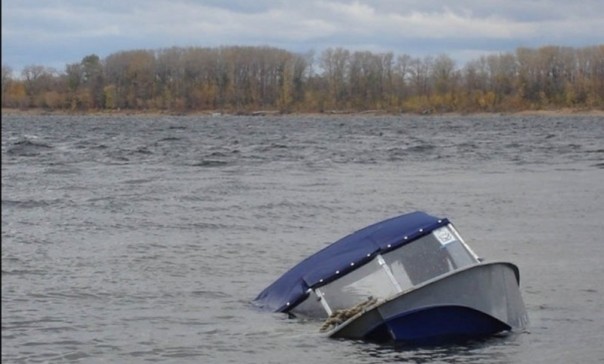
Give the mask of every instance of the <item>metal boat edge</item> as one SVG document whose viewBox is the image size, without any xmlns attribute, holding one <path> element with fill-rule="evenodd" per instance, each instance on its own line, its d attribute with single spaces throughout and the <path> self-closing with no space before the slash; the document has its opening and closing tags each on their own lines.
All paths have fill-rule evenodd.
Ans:
<svg viewBox="0 0 604 364">
<path fill-rule="evenodd" d="M 504 331 L 519 330 L 523 329 L 529 321 L 518 287 L 519 281 L 518 267 L 508 262 L 484 262 L 433 279 L 387 299 L 377 302 L 324 333 L 327 337 L 338 338 L 357 339 L 378 342 L 389 342 L 421 344 L 439 343 L 454 339 L 481 337 Z"/>
</svg>

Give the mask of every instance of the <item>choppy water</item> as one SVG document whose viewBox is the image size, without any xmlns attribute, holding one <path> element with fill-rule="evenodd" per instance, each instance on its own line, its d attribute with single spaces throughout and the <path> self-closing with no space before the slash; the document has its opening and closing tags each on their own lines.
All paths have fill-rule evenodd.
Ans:
<svg viewBox="0 0 604 364">
<path fill-rule="evenodd" d="M 286 363 L 581 363 L 604 362 L 604 120 L 597 117 L 413 117 L 213 117 L 2 116 L 2 363 L 64 362 Z M 451 219 L 474 250 L 486 259 L 509 260 L 521 267 L 521 288 L 531 322 L 527 331 L 476 342 L 439 347 L 397 348 L 352 341 L 325 339 L 318 334 L 318 323 L 293 320 L 282 315 L 256 311 L 249 303 L 256 294 L 296 262 L 334 240 L 375 221 L 417 209 Z"/>
</svg>

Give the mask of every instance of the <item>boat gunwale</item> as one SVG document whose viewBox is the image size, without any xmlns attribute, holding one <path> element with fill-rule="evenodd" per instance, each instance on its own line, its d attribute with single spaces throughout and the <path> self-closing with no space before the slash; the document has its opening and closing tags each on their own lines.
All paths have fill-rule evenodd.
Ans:
<svg viewBox="0 0 604 364">
<path fill-rule="evenodd" d="M 469 265 L 433 278 L 416 285 L 385 299 L 379 300 L 374 304 L 365 308 L 360 312 L 347 319 L 333 328 L 322 333 L 324 336 L 331 337 L 357 319 L 369 312 L 412 292 L 417 291 L 426 287 L 437 283 L 443 280 L 462 273 L 478 268 L 489 266 L 500 265 L 502 264 L 512 268 L 518 285 L 520 284 L 519 268 L 515 264 L 507 261 L 489 261 L 487 262 L 481 261 L 476 264 Z"/>
</svg>

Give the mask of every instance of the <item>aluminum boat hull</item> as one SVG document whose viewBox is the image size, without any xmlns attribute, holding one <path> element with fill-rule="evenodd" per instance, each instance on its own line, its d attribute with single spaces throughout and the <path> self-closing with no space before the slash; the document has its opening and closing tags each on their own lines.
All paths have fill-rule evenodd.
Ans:
<svg viewBox="0 0 604 364">
<path fill-rule="evenodd" d="M 520 293 L 518 268 L 511 263 L 496 262 L 474 265 L 427 282 L 422 285 L 378 303 L 344 322 L 327 333 L 329 337 L 367 340 L 379 342 L 390 342 L 417 344 L 429 344 L 460 339 L 483 337 L 504 331 L 521 329 L 526 326 L 528 320 L 525 307 Z"/>
</svg>

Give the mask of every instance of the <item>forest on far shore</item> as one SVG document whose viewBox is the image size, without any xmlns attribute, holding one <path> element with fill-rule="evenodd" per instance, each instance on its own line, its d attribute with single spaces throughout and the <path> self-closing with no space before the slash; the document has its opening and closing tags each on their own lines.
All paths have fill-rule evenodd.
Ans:
<svg viewBox="0 0 604 364">
<path fill-rule="evenodd" d="M 113 110 L 188 112 L 254 113 L 260 110 L 280 113 L 381 111 L 390 113 L 475 112 L 507 112 L 564 108 L 604 110 L 604 45 L 579 48 L 548 46 L 537 48 L 518 48 L 513 52 L 485 55 L 461 65 L 445 54 L 420 58 L 388 52 L 351 51 L 341 48 L 329 48 L 318 54 L 312 51 L 302 54 L 267 46 L 229 46 L 210 48 L 196 47 L 122 51 L 110 55 L 103 59 L 94 54 L 85 56 L 79 63 L 69 64 L 61 71 L 38 65 L 26 66 L 17 78 L 9 65 L 2 65 L 2 108 L 39 109 L 81 112 Z"/>
</svg>

